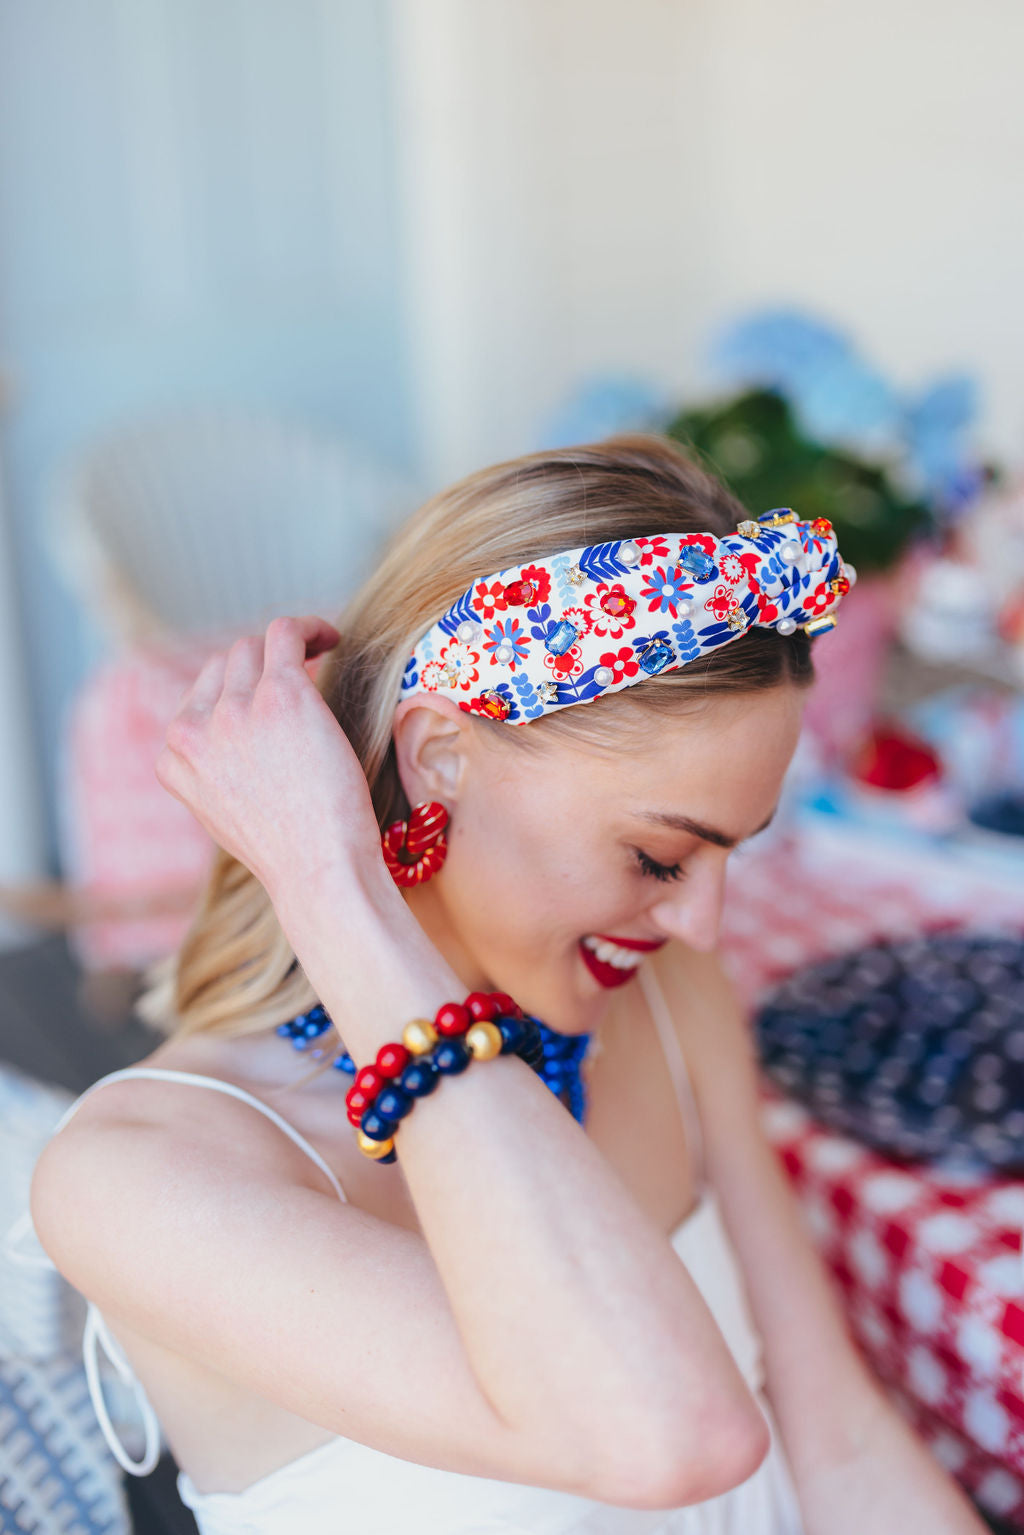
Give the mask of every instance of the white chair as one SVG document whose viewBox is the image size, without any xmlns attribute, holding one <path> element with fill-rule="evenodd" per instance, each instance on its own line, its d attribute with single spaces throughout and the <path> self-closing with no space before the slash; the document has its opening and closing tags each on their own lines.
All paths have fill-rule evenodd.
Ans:
<svg viewBox="0 0 1024 1535">
<path fill-rule="evenodd" d="M 107 635 L 127 644 L 161 637 L 219 635 L 264 623 L 277 613 L 319 612 L 330 617 L 357 586 L 385 536 L 418 499 L 409 481 L 348 444 L 275 419 L 225 413 L 184 415 L 130 426 L 88 448 L 69 469 L 59 490 L 49 528 L 52 553 L 60 570 Z"/>
</svg>

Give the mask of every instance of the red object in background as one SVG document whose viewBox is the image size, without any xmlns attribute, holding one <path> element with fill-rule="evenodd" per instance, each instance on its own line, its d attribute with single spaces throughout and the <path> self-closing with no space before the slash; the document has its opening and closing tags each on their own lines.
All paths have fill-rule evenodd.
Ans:
<svg viewBox="0 0 1024 1535">
<path fill-rule="evenodd" d="M 996 632 L 1005 643 L 1013 645 L 1024 644 L 1024 590 L 1015 597 L 1008 600 L 1000 612 L 996 621 Z"/>
<path fill-rule="evenodd" d="M 863 574 L 836 608 L 837 628 L 814 639 L 813 656 L 816 680 L 808 692 L 804 713 L 805 725 L 814 738 L 829 769 L 842 767 L 870 728 L 874 716 L 888 654 L 897 632 L 905 581 L 903 564 L 885 572 Z"/>
<path fill-rule="evenodd" d="M 894 726 L 878 725 L 871 732 L 867 740 L 854 755 L 850 768 L 851 775 L 859 781 L 883 789 L 899 792 L 942 777 L 941 760 L 927 743 Z"/>
</svg>

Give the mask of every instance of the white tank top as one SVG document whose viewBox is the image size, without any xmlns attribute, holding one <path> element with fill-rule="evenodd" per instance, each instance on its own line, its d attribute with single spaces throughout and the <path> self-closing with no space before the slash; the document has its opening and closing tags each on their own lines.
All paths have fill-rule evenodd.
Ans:
<svg viewBox="0 0 1024 1535">
<path fill-rule="evenodd" d="M 706 1183 L 700 1122 L 686 1066 L 664 998 L 648 965 L 637 972 L 658 1031 L 676 1093 L 701 1196 L 699 1204 L 671 1235 L 670 1241 L 701 1292 L 770 1426 L 772 1442 L 768 1456 L 751 1478 L 718 1498 L 672 1511 L 647 1511 L 619 1508 L 563 1492 L 450 1472 L 400 1459 L 339 1436 L 265 1476 L 241 1492 L 199 1491 L 185 1471 L 178 1473 L 177 1488 L 183 1503 L 192 1510 L 201 1535 L 486 1535 L 805 1535 L 778 1429 L 765 1394 L 760 1342 L 714 1192 Z M 151 1472 L 160 1456 L 160 1427 L 145 1392 L 96 1306 L 88 1303 L 82 1353 L 90 1393 L 103 1434 L 121 1467 L 138 1476 Z M 136 1067 L 113 1072 L 98 1080 L 69 1107 L 52 1133 L 62 1131 L 84 1098 L 108 1082 L 135 1077 L 169 1080 L 221 1092 L 246 1102 L 277 1125 L 320 1168 L 344 1203 L 344 1190 L 320 1154 L 281 1115 L 253 1095 L 222 1079 L 158 1068 Z M 132 1460 L 114 1430 L 103 1398 L 98 1350 L 101 1345 L 119 1375 L 134 1391 L 145 1433 L 145 1448 L 139 1461 Z M 32 1227 L 26 1211 L 7 1236 L 8 1255 L 22 1262 L 53 1263 L 16 1252 L 12 1245 Z"/>
</svg>

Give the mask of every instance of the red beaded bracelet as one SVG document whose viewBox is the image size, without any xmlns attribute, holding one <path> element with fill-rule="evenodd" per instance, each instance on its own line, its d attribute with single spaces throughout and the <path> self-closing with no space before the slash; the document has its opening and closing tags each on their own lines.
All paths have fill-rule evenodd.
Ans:
<svg viewBox="0 0 1024 1535">
<path fill-rule="evenodd" d="M 446 1002 L 439 1008 L 433 1021 L 418 1018 L 405 1026 L 401 1042 L 388 1042 L 378 1050 L 374 1063 L 358 1070 L 346 1097 L 349 1120 L 356 1129 L 359 1148 L 371 1159 L 387 1163 L 395 1160 L 393 1133 L 400 1119 L 411 1110 L 416 1099 L 433 1091 L 441 1075 L 456 1074 L 466 1069 L 472 1060 L 489 1060 L 503 1053 L 518 1053 L 535 1066 L 539 1058 L 539 1030 L 508 994 L 473 992 L 462 1003 Z"/>
</svg>

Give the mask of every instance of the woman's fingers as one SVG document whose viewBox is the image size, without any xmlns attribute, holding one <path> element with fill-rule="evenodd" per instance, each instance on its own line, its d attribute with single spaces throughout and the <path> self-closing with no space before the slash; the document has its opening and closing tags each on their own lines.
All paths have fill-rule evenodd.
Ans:
<svg viewBox="0 0 1024 1535">
<path fill-rule="evenodd" d="M 220 696 L 223 688 L 227 659 L 227 652 L 217 652 L 205 662 L 190 690 L 185 696 L 179 708 L 180 713 L 190 712 L 205 713 L 212 711 Z"/>
<path fill-rule="evenodd" d="M 263 638 L 248 636 L 235 642 L 227 653 L 223 683 L 223 697 L 248 697 L 255 689 L 262 675 L 264 652 Z"/>
<path fill-rule="evenodd" d="M 284 669 L 301 667 L 305 662 L 333 648 L 340 639 L 339 631 L 330 623 L 315 614 L 302 617 L 282 617 L 274 619 L 267 628 L 264 645 L 264 669 L 267 673 Z"/>
</svg>

